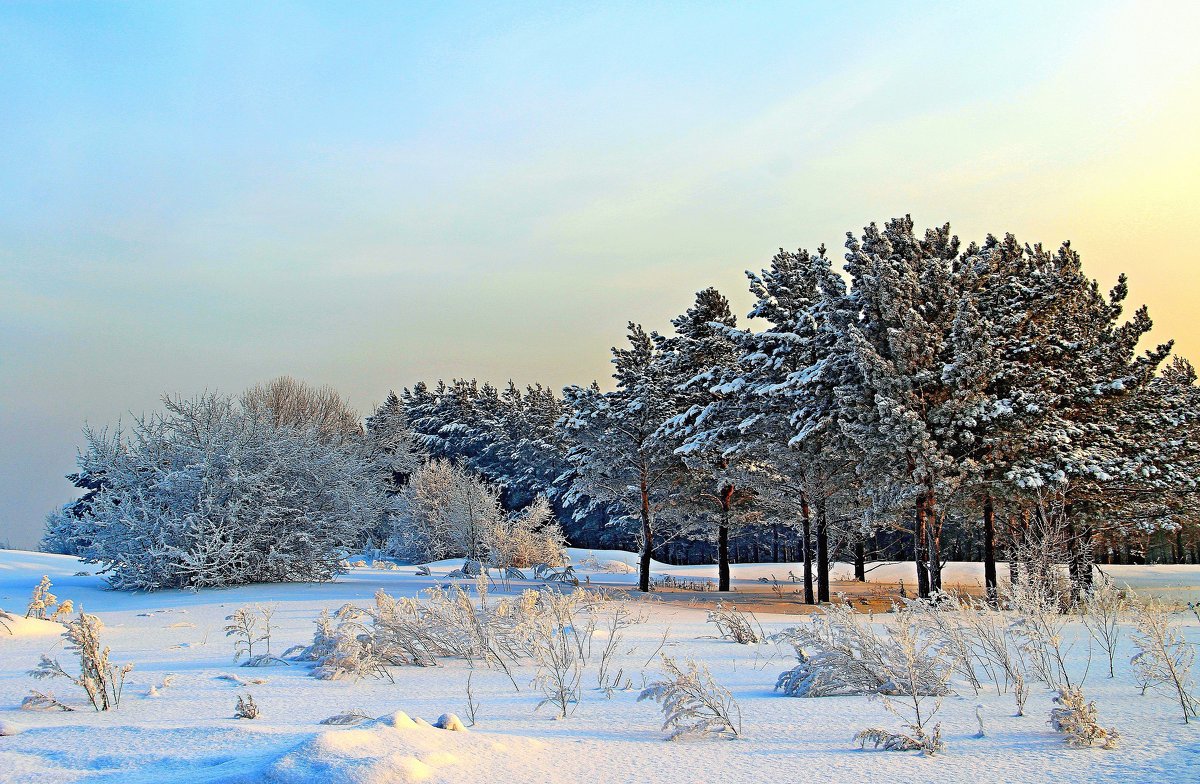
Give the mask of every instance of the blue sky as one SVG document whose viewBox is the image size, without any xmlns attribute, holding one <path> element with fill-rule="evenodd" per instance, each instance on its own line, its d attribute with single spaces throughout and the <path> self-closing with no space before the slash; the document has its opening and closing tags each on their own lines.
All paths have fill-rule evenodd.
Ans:
<svg viewBox="0 0 1200 784">
<path fill-rule="evenodd" d="M 364 411 L 394 387 L 456 375 L 558 385 L 607 376 L 607 351 L 630 318 L 661 328 L 703 286 L 718 285 L 745 310 L 743 269 L 760 267 L 779 246 L 839 247 L 846 231 L 909 211 L 923 225 L 950 221 L 965 239 L 1009 230 L 1030 241 L 1073 240 L 1090 272 L 1107 284 L 1120 269 L 1132 274 L 1132 298 L 1149 303 L 1161 335 L 1178 337 L 1183 354 L 1200 356 L 1200 332 L 1191 316 L 1199 281 L 1189 236 L 1198 220 L 1200 12 L 1190 3 L 714 4 L 425 4 L 18 3 L 0 5 L 0 475 L 0 541 L 32 545 L 46 510 L 72 496 L 66 481 L 83 421 L 104 424 L 153 407 L 162 391 L 239 390 L 282 373 L 336 386 Z"/>
</svg>

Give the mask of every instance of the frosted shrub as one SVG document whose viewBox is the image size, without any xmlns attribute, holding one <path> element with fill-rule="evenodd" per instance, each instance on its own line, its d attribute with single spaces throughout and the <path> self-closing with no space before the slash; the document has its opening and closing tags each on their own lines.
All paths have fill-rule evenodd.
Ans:
<svg viewBox="0 0 1200 784">
<path fill-rule="evenodd" d="M 238 696 L 235 708 L 235 718 L 242 719 L 257 719 L 260 715 L 260 708 L 248 692 L 247 694 Z"/>
<path fill-rule="evenodd" d="M 903 689 L 916 689 L 921 695 L 948 695 L 949 662 L 933 644 L 920 645 L 918 659 L 913 662 L 890 634 L 878 632 L 870 621 L 844 605 L 834 603 L 827 606 L 823 614 L 814 614 L 808 625 L 785 630 L 772 639 L 792 645 L 799 661 L 797 665 L 779 676 L 776 687 L 789 697 L 816 697 L 860 695 L 901 694 Z M 911 626 L 911 613 L 902 609 L 895 614 L 897 629 Z"/>
<path fill-rule="evenodd" d="M 1113 728 L 1106 729 L 1100 726 L 1094 702 L 1087 701 L 1081 689 L 1073 687 L 1062 687 L 1054 698 L 1054 702 L 1058 706 L 1051 709 L 1049 722 L 1054 730 L 1065 734 L 1066 743 L 1074 747 L 1092 747 L 1097 746 L 1107 749 L 1115 748 L 1120 738 L 1119 733 Z"/>
<path fill-rule="evenodd" d="M 36 711 L 61 711 L 68 712 L 75 711 L 73 708 L 61 702 L 56 698 L 36 690 L 31 690 L 30 694 L 23 698 L 19 706 L 21 710 Z"/>
<path fill-rule="evenodd" d="M 548 501 L 540 496 L 522 512 L 510 515 L 505 513 L 501 504 L 499 490 L 466 470 L 448 462 L 436 460 L 416 471 L 398 498 L 399 512 L 394 519 L 385 549 L 389 554 L 420 562 L 459 557 L 501 569 L 519 569 L 539 563 L 558 565 L 565 563 L 565 537 Z M 467 578 L 475 575 L 463 570 Z"/>
<path fill-rule="evenodd" d="M 34 619 L 61 622 L 63 618 L 69 617 L 74 610 L 73 602 L 69 599 L 59 604 L 58 599 L 51 591 L 52 584 L 48 576 L 43 575 L 39 584 L 35 587 L 28 605 L 25 617 Z"/>
<path fill-rule="evenodd" d="M 986 602 L 968 597 L 960 600 L 961 613 L 959 619 L 965 628 L 965 639 L 978 665 L 994 683 L 998 693 L 1002 693 L 1011 685 L 1023 680 L 1023 669 L 1019 653 L 1010 645 L 1009 622 L 1004 613 L 992 609 Z"/>
<path fill-rule="evenodd" d="M 1137 652 L 1131 661 L 1144 692 L 1152 687 L 1169 693 L 1178 700 L 1185 723 L 1200 715 L 1200 703 L 1192 693 L 1195 687 L 1191 677 L 1190 669 L 1195 657 L 1195 648 L 1184 639 L 1171 622 L 1171 612 L 1161 599 L 1151 598 L 1135 606 L 1134 620 L 1136 627 L 1133 637 Z"/>
<path fill-rule="evenodd" d="M 255 605 L 251 607 L 242 607 L 224 619 L 231 622 L 224 627 L 225 636 L 235 638 L 235 663 L 244 655 L 247 659 L 242 666 L 263 666 L 275 663 L 287 663 L 271 654 L 271 632 L 278 627 L 273 625 L 274 606 Z M 255 655 L 253 646 L 260 645 L 261 654 Z"/>
<path fill-rule="evenodd" d="M 312 644 L 306 647 L 290 649 L 284 653 L 297 661 L 313 663 L 312 676 L 323 680 L 360 679 L 364 677 L 392 678 L 387 669 L 388 665 L 405 663 L 391 654 L 386 645 L 376 638 L 372 615 L 358 608 L 347 604 L 336 613 L 337 623 L 336 628 L 328 611 L 323 609 L 317 620 Z"/>
<path fill-rule="evenodd" d="M 1081 619 L 1093 640 L 1099 644 L 1107 656 L 1110 678 L 1115 677 L 1114 663 L 1117 645 L 1120 637 L 1120 618 L 1129 609 L 1129 602 L 1124 592 L 1118 589 L 1110 578 L 1102 576 L 1093 585 L 1091 590 L 1082 600 L 1079 606 Z"/>
<path fill-rule="evenodd" d="M 1065 641 L 1063 630 L 1068 617 L 1064 612 L 1064 589 L 1058 586 L 1058 578 L 1053 574 L 1029 573 L 1024 569 L 1018 580 L 1011 584 L 1008 603 L 1015 616 L 1010 632 L 1033 675 L 1052 689 L 1072 685 L 1066 662 L 1073 645 Z"/>
<path fill-rule="evenodd" d="M 718 601 L 714 609 L 710 610 L 707 615 L 707 622 L 715 625 L 717 629 L 717 638 L 722 639 L 728 639 L 741 644 L 754 644 L 759 642 L 763 636 L 761 627 L 752 613 L 741 612 L 736 606 L 727 606 Z"/>
<path fill-rule="evenodd" d="M 896 612 L 896 621 L 891 629 L 888 668 L 890 676 L 888 686 L 876 693 L 888 711 L 904 721 L 902 731 L 894 732 L 879 728 L 870 728 L 860 731 L 854 738 L 864 746 L 868 742 L 885 750 L 918 750 L 930 756 L 946 748 L 941 738 L 940 725 L 929 726 L 940 708 L 942 695 L 947 693 L 946 683 L 951 672 L 951 662 L 943 657 L 938 639 L 920 626 L 908 611 Z"/>
<path fill-rule="evenodd" d="M 442 658 L 458 658 L 498 668 L 511 677 L 511 664 L 529 655 L 530 622 L 546 610 L 552 596 L 529 590 L 516 597 L 489 602 L 486 576 L 477 579 L 478 604 L 460 585 L 448 590 L 435 586 L 416 598 L 395 598 L 379 590 L 372 606 L 345 605 L 333 616 L 323 610 L 311 646 L 289 649 L 284 656 L 314 663 L 313 676 L 324 679 L 388 677 L 388 666 L 433 666 Z"/>
<path fill-rule="evenodd" d="M 43 575 L 39 584 L 35 587 L 28 605 L 25 617 L 42 620 L 46 620 L 48 614 L 57 603 L 57 598 L 50 590 L 52 584 L 48 576 Z"/>
<path fill-rule="evenodd" d="M 110 648 L 101 645 L 100 636 L 103 625 L 97 616 L 86 614 L 81 610 L 78 617 L 69 622 L 63 636 L 67 642 L 66 650 L 78 655 L 80 670 L 78 675 L 70 675 L 58 661 L 43 655 L 37 668 L 29 673 L 37 679 L 64 677 L 83 689 L 96 711 L 105 711 L 119 706 L 126 677 L 133 668 L 132 664 L 116 665 L 109 662 Z"/>
<path fill-rule="evenodd" d="M 617 602 L 604 621 L 604 628 L 606 632 L 605 645 L 601 651 L 597 671 L 597 688 L 610 698 L 617 689 L 627 689 L 631 687 L 631 679 L 625 676 L 623 670 L 612 671 L 613 661 L 619 647 L 624 638 L 621 631 L 627 627 L 646 622 L 647 618 L 644 613 L 633 613 L 625 602 Z"/>
<path fill-rule="evenodd" d="M 672 658 L 664 655 L 661 659 L 665 678 L 651 683 L 639 694 L 638 701 L 649 699 L 659 703 L 664 715 L 663 730 L 668 733 L 667 740 L 676 740 L 693 736 L 736 738 L 741 735 L 741 710 L 730 692 L 714 680 L 706 667 L 689 659 L 681 666 Z"/>
<path fill-rule="evenodd" d="M 359 540 L 368 521 L 389 519 L 395 503 L 381 477 L 383 460 L 357 432 L 325 432 L 317 427 L 275 418 L 260 406 L 251 409 L 227 396 L 207 395 L 191 399 L 166 398 L 163 411 L 139 419 L 127 430 L 84 432 L 87 444 L 78 460 L 82 476 L 104 477 L 95 494 L 79 507 L 79 514 L 54 517 L 52 535 L 88 563 L 103 563 L 109 583 L 118 590 L 154 590 L 168 588 L 224 586 L 258 582 L 327 581 L 343 570 L 344 546 Z"/>
<path fill-rule="evenodd" d="M 320 721 L 319 724 L 323 725 L 340 726 L 353 726 L 371 720 L 371 717 L 360 710 L 355 709 L 331 716 Z"/>
<path fill-rule="evenodd" d="M 919 627 L 939 642 L 941 649 L 952 663 L 954 669 L 969 683 L 976 695 L 980 692 L 981 684 L 975 670 L 975 661 L 977 657 L 974 627 L 966 621 L 966 610 L 969 604 L 952 595 L 939 592 L 926 601 L 912 600 L 904 602 L 905 608 Z"/>
<path fill-rule="evenodd" d="M 447 461 L 435 460 L 415 471 L 398 497 L 399 509 L 385 547 L 388 554 L 423 562 L 459 557 L 479 560 L 486 554 L 488 533 L 503 519 L 498 490 L 477 477 Z"/>
<path fill-rule="evenodd" d="M 566 539 L 549 503 L 545 498 L 539 496 L 530 506 L 516 515 L 500 517 L 493 521 L 487 533 L 487 545 L 489 564 L 493 567 L 505 570 L 515 570 L 541 564 L 560 566 L 566 563 Z M 518 579 L 525 579 L 518 571 Z"/>
<path fill-rule="evenodd" d="M 595 626 L 594 621 L 581 626 L 576 617 L 578 601 L 573 595 L 550 592 L 541 596 L 541 612 L 530 617 L 523 627 L 527 648 L 537 668 L 532 685 L 544 695 L 537 707 L 551 705 L 557 709 L 558 718 L 566 718 L 571 706 L 577 705 L 581 698 L 581 679 Z"/>
</svg>

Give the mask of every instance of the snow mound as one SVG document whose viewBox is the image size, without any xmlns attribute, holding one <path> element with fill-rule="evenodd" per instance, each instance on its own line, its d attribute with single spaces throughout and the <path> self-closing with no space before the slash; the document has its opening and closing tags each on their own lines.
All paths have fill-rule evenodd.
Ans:
<svg viewBox="0 0 1200 784">
<path fill-rule="evenodd" d="M 24 731 L 24 727 L 8 720 L 0 720 L 0 737 L 13 736 L 19 734 Z"/>
<path fill-rule="evenodd" d="M 471 782 L 489 780 L 525 780 L 533 762 L 534 769 L 549 770 L 552 762 L 544 744 L 531 739 L 506 736 L 494 739 L 485 734 L 437 729 L 400 711 L 367 725 L 331 730 L 320 733 L 271 763 L 263 772 L 263 779 L 274 784 L 338 784 L 343 781 L 358 784 L 395 784 L 434 780 Z"/>
<path fill-rule="evenodd" d="M 60 623 L 44 620 L 27 618 L 0 609 L 0 640 L 10 637 L 31 637 L 55 635 L 63 634 L 64 626 Z"/>
</svg>

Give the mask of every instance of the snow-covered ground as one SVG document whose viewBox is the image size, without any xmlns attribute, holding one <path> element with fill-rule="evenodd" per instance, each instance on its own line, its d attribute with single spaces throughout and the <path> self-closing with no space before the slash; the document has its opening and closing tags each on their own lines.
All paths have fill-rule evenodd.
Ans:
<svg viewBox="0 0 1200 784">
<path fill-rule="evenodd" d="M 1200 761 L 1200 722 L 1185 726 L 1170 699 L 1139 695 L 1130 677 L 1128 635 L 1122 644 L 1116 680 L 1107 679 L 1097 651 L 1085 688 L 1098 705 L 1102 723 L 1118 727 L 1123 738 L 1118 751 L 1072 750 L 1046 724 L 1051 695 L 1035 688 L 1022 718 L 1014 717 L 1013 697 L 963 688 L 945 700 L 940 717 L 948 750 L 937 757 L 858 750 L 851 737 L 861 728 L 899 724 L 875 701 L 857 697 L 796 699 L 772 691 L 777 674 L 794 663 L 790 649 L 770 644 L 745 646 L 713 638 L 704 610 L 679 602 L 646 601 L 647 623 L 627 629 L 618 664 L 633 677 L 635 689 L 606 697 L 597 689 L 594 663 L 584 674 L 584 699 L 566 720 L 553 720 L 551 708 L 538 710 L 530 666 L 517 673 L 518 692 L 502 673 L 453 660 L 434 668 L 394 668 L 394 680 L 318 681 L 301 665 L 246 669 L 233 664 L 233 641 L 224 637 L 225 616 L 247 603 L 276 604 L 275 650 L 310 641 L 316 614 L 349 602 L 368 603 L 376 590 L 411 596 L 437 582 L 454 564 L 433 564 L 433 577 L 418 577 L 413 566 L 392 570 L 357 568 L 333 583 L 260 585 L 226 590 L 124 594 L 107 591 L 92 569 L 68 557 L 0 550 L 0 606 L 21 616 L 33 585 L 49 574 L 56 594 L 102 617 L 113 660 L 135 664 L 120 709 L 96 714 L 66 681 L 34 681 L 27 673 L 45 652 L 68 661 L 52 624 L 21 622 L 11 636 L 0 628 L 0 782 L 456 782 L 460 781 L 601 782 L 925 781 L 1194 781 Z M 702 660 L 741 703 L 745 736 L 735 741 L 703 740 L 666 743 L 660 730 L 661 716 L 653 702 L 636 703 L 637 686 L 657 671 L 654 655 L 665 635 L 664 653 Z M 1178 599 L 1200 596 L 1200 567 L 1106 567 L 1117 582 Z M 576 565 L 594 556 L 601 569 L 580 568 L 580 576 L 607 585 L 631 585 L 636 575 L 606 562 L 635 563 L 630 553 L 572 551 Z M 423 725 L 446 712 L 465 713 L 467 676 L 471 673 L 479 720 L 468 732 L 448 732 Z M 793 564 L 735 565 L 735 585 L 749 592 L 761 577 L 785 579 Z M 50 691 L 78 710 L 52 713 L 21 711 L 18 706 L 31 687 Z M 320 725 L 321 719 L 353 709 L 382 720 L 350 728 Z M 256 721 L 232 718 L 236 696 L 249 691 L 263 710 Z M 656 567 L 654 572 L 691 580 L 716 578 L 714 567 Z M 910 564 L 875 569 L 871 580 L 914 584 Z M 947 581 L 971 585 L 981 580 L 975 564 L 950 565 Z M 1075 670 L 1086 667 L 1087 637 L 1073 624 Z M 759 614 L 768 633 L 799 622 L 797 616 Z M 1189 613 L 1178 616 L 1190 640 L 1200 640 L 1196 619 Z M 266 683 L 242 686 L 221 677 L 266 678 Z M 981 706 L 987 736 L 977 739 L 976 706 Z"/>
</svg>

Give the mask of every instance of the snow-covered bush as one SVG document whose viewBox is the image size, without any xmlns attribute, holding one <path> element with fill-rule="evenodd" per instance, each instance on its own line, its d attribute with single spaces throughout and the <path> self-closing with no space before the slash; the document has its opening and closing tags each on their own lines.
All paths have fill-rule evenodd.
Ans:
<svg viewBox="0 0 1200 784">
<path fill-rule="evenodd" d="M 67 643 L 66 650 L 78 655 L 80 671 L 78 675 L 69 674 L 58 661 L 43 655 L 37 668 L 29 673 L 37 679 L 64 677 L 84 690 L 96 711 L 105 711 L 119 706 L 126 677 L 133 668 L 132 664 L 116 665 L 109 662 L 110 648 L 101 645 L 100 635 L 103 625 L 97 616 L 86 614 L 81 610 L 78 616 L 69 622 L 63 636 Z"/>
<path fill-rule="evenodd" d="M 21 710 L 34 711 L 57 711 L 70 712 L 75 709 L 63 703 L 56 698 L 52 696 L 36 690 L 31 690 L 30 694 L 23 698 L 19 706 Z"/>
<path fill-rule="evenodd" d="M 235 663 L 244 655 L 247 659 L 243 666 L 263 666 L 275 663 L 286 663 L 271 654 L 271 639 L 273 630 L 277 628 L 273 623 L 275 609 L 274 605 L 255 605 L 251 607 L 242 607 L 224 619 L 230 623 L 224 627 L 226 637 L 234 637 Z M 254 646 L 263 643 L 259 654 L 254 654 Z"/>
<path fill-rule="evenodd" d="M 939 591 L 928 600 L 902 600 L 907 611 L 917 625 L 938 642 L 941 650 L 952 664 L 953 668 L 971 687 L 976 695 L 980 692 L 981 684 L 975 669 L 978 642 L 975 638 L 975 628 L 968 620 L 970 603 L 958 597 Z"/>
<path fill-rule="evenodd" d="M 1124 591 L 1118 589 L 1111 579 L 1101 576 L 1083 598 L 1078 607 L 1081 619 L 1093 640 L 1099 644 L 1107 656 L 1110 678 L 1115 677 L 1114 663 L 1117 645 L 1120 638 L 1120 618 L 1129 610 L 1129 601 Z"/>
<path fill-rule="evenodd" d="M 1200 701 L 1192 693 L 1195 687 L 1190 672 L 1195 656 L 1195 648 L 1185 640 L 1172 623 L 1170 610 L 1161 599 L 1151 598 L 1135 605 L 1134 619 L 1136 627 L 1133 637 L 1137 652 L 1131 660 L 1144 693 L 1148 688 L 1156 688 L 1170 694 L 1178 700 L 1186 724 L 1192 718 L 1200 717 Z"/>
<path fill-rule="evenodd" d="M 752 613 L 740 611 L 736 606 L 719 603 L 707 613 L 707 622 L 716 625 L 718 638 L 731 640 L 740 644 L 757 644 L 763 636 L 761 627 Z"/>
<path fill-rule="evenodd" d="M 651 683 L 639 694 L 638 701 L 650 699 L 660 704 L 664 717 L 663 730 L 668 732 L 667 740 L 676 740 L 691 736 L 706 736 L 736 738 L 741 734 L 741 715 L 740 708 L 730 692 L 714 680 L 706 667 L 689 659 L 681 667 L 673 658 L 663 655 L 661 659 L 665 678 Z"/>
<path fill-rule="evenodd" d="M 74 610 L 73 601 L 68 599 L 60 604 L 57 597 L 51 592 L 52 584 L 48 576 L 43 575 L 40 582 L 34 589 L 27 607 L 26 618 L 59 622 L 65 617 L 69 617 Z"/>
<path fill-rule="evenodd" d="M 1081 689 L 1074 687 L 1061 687 L 1054 699 L 1057 706 L 1051 709 L 1049 722 L 1054 730 L 1065 734 L 1067 744 L 1076 747 L 1092 747 L 1097 746 L 1107 749 L 1115 748 L 1120 738 L 1119 734 L 1115 728 L 1104 728 L 1099 724 L 1097 711 L 1094 702 L 1087 701 Z"/>
<path fill-rule="evenodd" d="M 892 616 L 896 621 L 892 634 L 878 631 L 869 618 L 859 615 L 847 606 L 835 603 L 825 607 L 823 613 L 813 615 L 808 625 L 787 629 L 771 638 L 792 645 L 799 661 L 795 667 L 780 674 L 775 688 L 790 697 L 819 697 L 853 695 L 900 695 L 914 689 L 922 695 L 939 696 L 949 694 L 948 682 L 951 662 L 939 649 L 925 642 L 910 652 L 899 645 L 895 630 L 906 629 L 913 624 L 911 612 L 901 609 Z"/>
<path fill-rule="evenodd" d="M 344 605 L 333 617 L 326 610 L 319 615 L 312 645 L 290 649 L 283 655 L 315 664 L 311 674 L 322 679 L 389 677 L 387 666 L 434 666 L 441 658 L 459 658 L 496 667 L 510 676 L 510 664 L 528 655 L 527 625 L 532 616 L 543 611 L 543 597 L 533 590 L 489 604 L 484 577 L 476 585 L 484 587 L 477 605 L 462 587 L 429 589 L 416 598 L 394 597 L 379 590 L 371 606 Z"/>
<path fill-rule="evenodd" d="M 52 583 L 47 575 L 43 575 L 39 584 L 35 587 L 28 605 L 25 617 L 42 620 L 46 620 L 47 614 L 57 603 L 57 598 L 50 590 Z"/>
<path fill-rule="evenodd" d="M 408 663 L 396 656 L 386 642 L 378 637 L 372 622 L 376 616 L 352 605 L 345 605 L 336 614 L 336 627 L 328 611 L 323 609 L 316 622 L 317 626 L 312 644 L 306 647 L 290 649 L 283 654 L 297 661 L 313 663 L 312 676 L 323 680 L 360 679 L 364 677 L 391 678 L 386 666 Z"/>
<path fill-rule="evenodd" d="M 130 590 L 230 585 L 257 582 L 329 580 L 339 571 L 347 548 L 355 545 L 364 531 L 389 517 L 393 502 L 386 492 L 384 459 L 357 435 L 325 433 L 316 426 L 280 422 L 259 408 L 248 409 L 228 397 L 210 394 L 194 398 L 164 398 L 164 411 L 137 419 L 129 430 L 85 430 L 87 446 L 78 459 L 82 474 L 104 479 L 65 533 L 86 562 L 103 564 L 112 587 Z"/>
<path fill-rule="evenodd" d="M 435 460 L 417 470 L 399 497 L 399 510 L 385 547 L 386 553 L 416 561 L 428 561 L 462 557 L 497 568 L 525 568 L 540 563 L 559 566 L 565 562 L 565 538 L 548 502 L 540 496 L 521 513 L 506 515 L 500 503 L 500 491 L 469 472 L 446 461 Z"/>
<path fill-rule="evenodd" d="M 898 609 L 891 626 L 888 663 L 889 683 L 876 693 L 887 710 L 904 721 L 902 732 L 893 732 L 879 728 L 870 728 L 859 732 L 855 738 L 864 746 L 868 741 L 885 750 L 919 750 L 930 756 L 946 748 L 941 738 L 940 724 L 928 727 L 940 708 L 942 696 L 949 692 L 946 685 L 953 665 L 942 650 L 942 641 L 927 631 L 908 610 Z"/>
<path fill-rule="evenodd" d="M 238 696 L 235 708 L 235 718 L 242 719 L 257 719 L 260 715 L 260 708 L 249 693 Z"/>
<path fill-rule="evenodd" d="M 566 539 L 549 503 L 544 497 L 539 497 L 519 514 L 503 516 L 494 521 L 487 533 L 488 562 L 490 566 L 506 570 L 532 567 L 536 564 L 560 566 L 565 564 Z"/>
<path fill-rule="evenodd" d="M 945 750 L 945 744 L 941 737 L 941 724 L 934 726 L 931 732 L 926 733 L 922 730 L 895 733 L 878 727 L 865 729 L 856 733 L 854 739 L 863 749 L 869 741 L 875 749 L 887 751 L 920 751 L 930 756 Z"/>
<path fill-rule="evenodd" d="M 595 623 L 581 624 L 576 617 L 578 602 L 574 595 L 548 592 L 540 597 L 539 612 L 530 614 L 522 629 L 528 650 L 537 668 L 532 685 L 544 695 L 537 707 L 552 705 L 558 710 L 557 718 L 566 718 L 572 705 L 577 705 L 581 698 L 581 680 Z"/>
<path fill-rule="evenodd" d="M 1009 631 L 1031 674 L 1052 689 L 1073 686 L 1067 662 L 1074 644 L 1063 632 L 1069 617 L 1065 612 L 1070 591 L 1069 587 L 1053 571 L 1030 571 L 1023 566 L 1021 574 L 1011 585 L 1007 602 L 1015 617 Z"/>
<path fill-rule="evenodd" d="M 388 553 L 415 561 L 431 561 L 457 557 L 481 560 L 486 553 L 488 533 L 503 517 L 498 490 L 477 477 L 447 461 L 435 460 L 417 470 L 398 497 L 399 510 L 385 548 Z"/>
<path fill-rule="evenodd" d="M 597 670 L 597 688 L 611 698 L 614 692 L 619 689 L 629 689 L 633 682 L 620 668 L 614 673 L 612 669 L 616 654 L 624 638 L 623 629 L 646 622 L 648 617 L 645 612 L 633 612 L 625 601 L 615 601 L 612 606 L 612 611 L 604 615 L 603 626 L 607 634 L 604 646 L 601 650 Z"/>
<path fill-rule="evenodd" d="M 341 726 L 354 726 L 371 720 L 372 717 L 358 709 L 349 711 L 345 711 L 322 720 L 318 723 L 322 725 Z"/>
</svg>

